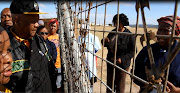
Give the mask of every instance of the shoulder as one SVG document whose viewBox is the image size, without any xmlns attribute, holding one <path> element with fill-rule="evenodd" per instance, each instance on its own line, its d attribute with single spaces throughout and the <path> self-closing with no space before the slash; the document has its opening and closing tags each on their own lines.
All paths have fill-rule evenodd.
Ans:
<svg viewBox="0 0 180 93">
<path fill-rule="evenodd" d="M 32 38 L 36 40 L 38 40 L 41 44 L 41 42 L 45 42 L 46 41 L 42 38 L 44 37 L 39 36 L 41 35 L 35 34 L 36 35 Z"/>
<path fill-rule="evenodd" d="M 90 37 L 94 37 L 94 35 L 93 34 L 89 32 L 88 34 Z"/>
<path fill-rule="evenodd" d="M 152 52 L 156 51 L 156 53 L 159 48 L 157 47 L 159 47 L 158 43 L 155 43 L 150 45 L 152 49 Z M 144 48 L 140 51 L 147 52 L 147 46 L 143 47 Z"/>
<path fill-rule="evenodd" d="M 4 30 L 4 29 L 0 24 L 0 32 Z"/>
<path fill-rule="evenodd" d="M 131 33 L 131 31 L 125 27 L 125 28 L 124 32 L 128 32 Z"/>
<path fill-rule="evenodd" d="M 51 45 L 55 46 L 55 44 L 51 41 L 48 40 L 48 41 Z"/>
<path fill-rule="evenodd" d="M 116 31 L 116 28 L 112 30 L 112 31 Z"/>
</svg>

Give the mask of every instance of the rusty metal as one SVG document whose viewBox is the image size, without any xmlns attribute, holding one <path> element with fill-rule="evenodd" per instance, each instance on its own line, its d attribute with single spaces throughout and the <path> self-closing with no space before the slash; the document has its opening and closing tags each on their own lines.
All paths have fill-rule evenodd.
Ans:
<svg viewBox="0 0 180 93">
<path fill-rule="evenodd" d="M 136 33 L 135 38 L 135 47 L 134 51 L 135 49 L 134 54 L 132 67 L 132 77 L 133 77 L 134 76 L 135 64 L 135 58 L 137 49 L 136 42 L 137 33 L 138 29 L 139 15 L 139 3 L 137 3 L 136 6 L 137 17 L 136 22 L 136 26 L 135 35 Z M 132 89 L 133 79 L 134 78 L 131 78 L 130 92 L 131 93 L 132 93 Z"/>
<path fill-rule="evenodd" d="M 115 50 L 114 55 L 114 62 L 113 62 L 115 66 L 116 64 L 116 60 L 117 46 L 118 34 L 116 33 L 115 42 L 115 48 L 114 52 Z M 120 31 L 118 31 L 119 27 L 119 0 L 118 0 L 118 1 L 117 5 L 118 3 L 117 11 L 118 16 L 117 17 L 117 24 L 116 29 L 117 27 L 116 32 L 118 32 Z M 114 93 L 114 88 L 115 74 L 115 70 L 116 70 L 114 66 L 113 68 L 113 75 L 112 86 L 112 90 Z"/>
<path fill-rule="evenodd" d="M 106 10 L 107 4 L 105 4 L 105 9 L 104 18 L 104 22 L 103 33 L 103 38 L 104 38 L 105 31 L 104 33 L 105 30 L 106 20 Z M 102 77 L 103 64 L 103 60 L 102 60 L 101 61 L 101 77 L 100 77 L 102 81 Z M 104 49 L 104 47 L 103 47 L 102 46 L 102 59 L 103 59 Z M 103 91 L 101 91 L 102 89 L 102 82 L 100 84 L 100 93 Z M 103 46 L 105 46 L 104 45 L 105 41 L 103 39 Z"/>
<path fill-rule="evenodd" d="M 173 58 L 171 55 L 172 54 L 173 55 L 172 53 L 175 51 L 171 52 L 171 47 L 172 47 L 171 43 L 173 42 L 173 38 L 172 38 L 175 34 L 175 26 L 176 22 L 175 24 L 177 16 L 178 0 L 176 0 L 175 5 L 174 16 L 172 29 L 171 33 L 170 44 L 168 51 L 168 59 L 170 59 L 172 59 L 170 61 L 168 60 L 167 61 L 164 65 L 163 68 L 164 71 L 166 68 L 167 67 L 166 77 L 164 78 L 166 78 L 163 90 L 163 92 L 165 92 L 167 84 L 168 77 L 169 73 L 169 71 L 170 65 L 169 67 L 170 64 L 173 60 L 175 56 L 177 53 L 174 54 L 174 56 Z M 180 50 L 177 48 L 178 51 L 177 52 Z M 178 43 L 178 45 L 179 45 L 179 44 Z"/>
<path fill-rule="evenodd" d="M 89 71 L 85 62 L 85 57 L 83 56 L 85 52 L 85 48 L 87 48 L 83 45 L 79 45 L 79 43 L 74 37 L 74 33 L 72 33 L 72 31 L 77 30 L 77 37 L 79 34 L 79 29 L 81 29 L 82 22 L 80 25 L 80 27 L 75 27 L 75 22 L 78 25 L 79 18 L 82 21 L 82 13 L 85 13 L 85 17 L 87 20 L 88 18 L 87 23 L 89 23 L 90 19 L 90 11 L 95 8 L 96 8 L 95 20 L 95 24 L 94 28 L 95 29 L 88 32 L 93 31 L 94 35 L 98 32 L 103 33 L 103 39 L 105 33 L 116 33 L 116 40 L 117 38 L 117 34 L 135 35 L 137 38 L 137 36 L 141 36 L 144 34 L 137 33 L 138 25 L 138 13 L 137 15 L 136 32 L 134 33 L 119 32 L 117 31 L 115 32 L 105 31 L 106 17 L 106 5 L 112 1 L 108 1 L 104 3 L 99 4 L 98 5 L 96 1 L 96 5 L 92 7 L 90 7 L 90 3 L 88 3 L 89 7 L 84 10 L 82 10 L 82 1 L 83 0 L 79 1 L 74 5 L 68 5 L 68 7 L 77 7 L 75 6 L 78 5 L 81 10 L 80 9 L 77 13 L 77 10 L 74 14 L 71 8 L 64 9 L 61 9 L 61 13 L 67 11 L 71 14 L 69 15 L 71 16 L 63 17 L 65 15 L 62 14 L 58 17 L 62 17 L 57 21 L 61 22 L 60 26 L 64 31 L 59 30 L 63 33 L 59 33 L 61 37 L 60 40 L 63 40 L 60 42 L 61 44 L 62 53 L 61 56 L 63 64 L 65 67 L 66 71 L 64 72 L 65 76 L 66 85 L 66 91 L 69 93 L 77 92 L 82 93 L 90 92 L 88 74 L 86 74 L 86 71 Z M 104 53 L 102 50 L 102 57 L 100 57 L 93 53 L 90 54 L 92 54 L 102 60 L 101 68 L 101 72 L 100 79 L 98 76 L 97 79 L 101 82 L 100 85 L 100 92 L 102 92 L 102 84 L 104 85 L 113 92 L 114 92 L 114 86 L 112 86 L 112 89 L 103 82 L 102 79 L 103 62 L 104 62 L 113 66 L 114 68 L 113 80 L 113 84 L 111 85 L 114 85 L 115 71 L 115 67 L 119 70 L 123 71 L 127 74 L 132 78 L 131 83 L 130 92 L 132 92 L 132 83 L 133 79 L 136 79 L 144 83 L 149 85 L 154 88 L 159 88 L 159 86 L 155 84 L 151 86 L 150 83 L 134 75 L 134 68 L 135 56 L 133 58 L 133 72 L 131 73 L 128 72 L 121 68 L 117 66 L 115 60 L 114 63 L 107 60 L 106 61 L 103 57 Z M 104 25 L 103 30 L 104 31 L 96 30 L 97 10 L 97 7 L 104 5 L 105 5 L 104 21 Z M 143 8 L 145 7 L 149 7 L 149 5 L 146 1 L 146 3 L 142 3 L 138 2 L 137 5 L 142 5 L 136 7 L 136 10 L 140 8 L 141 6 L 141 10 L 144 27 L 145 35 L 146 42 L 148 47 L 150 44 L 148 38 L 146 23 Z M 179 51 L 180 43 L 178 43 L 177 47 L 173 50 L 167 59 L 167 63 L 171 64 L 170 63 L 176 55 L 177 52 Z M 156 78 L 163 76 L 161 75 L 157 75 L 157 73 L 160 73 L 162 69 L 166 69 L 168 67 L 164 65 L 165 66 L 161 69 L 154 69 L 153 71 L 149 71 L 155 74 Z M 174 39 L 180 39 L 180 37 L 174 36 L 173 37 L 165 35 L 156 35 L 156 37 L 164 37 Z M 151 65 L 153 68 L 153 58 L 152 53 L 149 52 L 153 51 L 149 48 L 148 49 L 149 55 L 151 55 L 150 58 Z M 65 20 L 69 20 L 70 17 L 70 26 L 67 26 L 67 22 L 65 22 Z M 119 15 L 119 0 L 118 2 L 118 7 L 117 11 Z M 79 51 L 75 48 L 80 48 L 80 46 L 83 50 Z M 81 61 L 76 63 L 75 59 L 79 59 Z M 86 17 L 86 11 L 88 11 L 88 14 L 87 19 Z M 76 54 L 72 52 L 72 51 L 77 52 L 81 52 Z M 77 42 L 78 44 L 76 47 L 73 47 Z M 93 75 L 94 77 L 94 71 L 90 71 Z M 86 82 L 85 86 L 82 82 Z M 77 21 L 75 21 L 74 17 L 75 18 L 77 18 Z M 64 1 L 65 4 L 68 1 Z M 94 52 L 94 46 L 93 48 L 93 52 Z M 63 4 L 62 2 L 61 0 L 61 4 Z M 117 48 L 115 48 L 116 52 Z M 113 58 L 116 59 L 116 57 Z"/>
</svg>

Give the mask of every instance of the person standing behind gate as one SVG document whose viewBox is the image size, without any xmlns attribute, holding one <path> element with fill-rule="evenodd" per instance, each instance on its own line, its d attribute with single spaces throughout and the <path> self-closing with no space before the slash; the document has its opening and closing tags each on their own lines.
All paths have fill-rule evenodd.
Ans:
<svg viewBox="0 0 180 93">
<path fill-rule="evenodd" d="M 178 93 L 180 93 L 180 65 L 179 60 L 180 62 L 180 52 L 178 52 L 176 56 L 170 65 L 168 80 L 167 85 L 168 86 L 167 89 L 168 89 L 167 92 Z M 165 63 L 167 59 L 169 43 L 170 43 L 170 38 L 166 38 L 158 37 L 157 40 L 157 42 L 151 45 L 153 55 L 154 59 L 155 65 L 157 68 L 159 65 L 159 63 L 160 61 L 162 65 L 165 64 Z M 134 74 L 139 77 L 145 80 L 147 80 L 147 78 L 149 78 L 148 80 L 151 80 L 148 75 L 146 75 L 145 67 L 146 65 L 149 70 L 150 68 L 150 63 L 147 48 L 148 47 L 144 47 L 139 53 L 137 57 L 136 56 L 135 65 L 135 72 Z M 173 22 L 173 16 L 166 16 L 158 19 L 157 20 L 159 24 L 158 27 L 157 35 L 171 35 L 172 28 Z M 177 19 L 175 23 L 175 34 L 177 37 L 180 33 L 180 17 L 178 16 L 177 15 Z M 135 83 L 140 86 L 140 92 L 142 92 L 145 88 L 145 84 L 142 83 L 135 79 L 134 78 L 134 83 Z M 178 43 L 177 40 L 174 40 L 172 46 L 172 48 L 173 50 Z"/>
<path fill-rule="evenodd" d="M 10 10 L 12 15 L 13 27 L 10 28 L 10 31 L 6 31 L 8 32 L 11 44 L 11 53 L 13 58 L 12 67 L 12 75 L 11 75 L 9 83 L 5 84 L 4 86 L 11 90 L 13 92 L 31 92 L 29 93 L 36 92 L 52 92 L 52 87 L 49 72 L 49 63 L 53 60 L 49 60 L 47 56 L 47 52 L 46 48 L 44 44 L 44 39 L 36 34 L 37 29 L 39 25 L 38 24 L 39 16 L 40 12 L 39 11 L 39 7 L 36 1 L 34 0 L 13 0 L 10 6 Z"/>
<path fill-rule="evenodd" d="M 94 39 L 94 35 L 93 34 L 89 32 L 91 28 L 89 24 L 87 24 L 83 23 L 81 26 L 80 35 L 78 39 L 79 43 L 80 44 L 84 44 L 85 41 L 85 52 L 86 62 L 88 66 L 90 71 L 88 71 L 89 73 L 89 77 L 91 84 L 91 85 L 93 84 L 93 80 L 92 80 L 94 77 L 94 82 L 98 81 L 97 80 L 96 76 L 97 77 L 96 61 L 96 56 L 91 53 L 96 53 L 100 48 L 101 50 L 101 47 L 99 39 L 96 35 Z M 94 51 L 92 50 L 95 49 Z M 90 87 L 93 88 L 92 86 Z"/>
<path fill-rule="evenodd" d="M 9 8 L 4 8 L 1 12 L 1 26 L 5 29 L 9 28 L 8 27 L 13 25 L 11 13 Z"/>
<path fill-rule="evenodd" d="M 116 34 L 112 33 L 109 33 L 108 36 L 101 40 L 102 45 L 103 45 L 103 41 L 105 42 L 104 45 L 105 48 L 106 46 L 108 50 L 107 59 L 107 60 L 114 63 L 114 53 L 116 52 L 116 65 L 126 70 L 127 71 L 129 70 L 130 62 L 131 64 L 131 59 L 134 55 L 135 39 L 135 37 L 131 35 L 126 35 L 118 34 L 117 45 L 117 52 L 115 50 L 115 40 Z M 115 81 L 113 81 L 115 85 L 115 88 L 116 92 L 120 93 L 124 93 L 125 87 L 125 83 L 126 73 L 116 68 L 115 73 Z M 114 33 L 118 29 L 118 32 L 125 32 L 132 33 L 124 26 L 128 26 L 129 24 L 129 22 L 127 16 L 125 14 L 121 13 L 120 15 L 119 13 L 119 27 L 112 30 Z M 111 88 L 112 88 L 113 72 L 113 66 L 107 63 L 107 85 Z M 118 21 L 118 14 L 116 14 L 113 18 L 112 23 L 113 21 L 114 26 L 117 27 Z M 111 92 L 107 87 L 107 93 Z"/>
<path fill-rule="evenodd" d="M 59 39 L 59 35 L 57 33 L 59 23 L 58 22 L 56 19 L 51 19 L 49 22 L 49 28 L 50 32 L 49 30 L 49 36 L 48 37 L 49 41 L 53 42 L 56 46 L 57 52 L 57 57 L 55 65 L 58 70 L 58 75 L 56 83 L 57 87 L 57 91 L 60 92 L 62 92 L 61 86 L 62 84 L 62 79 L 61 70 L 61 66 L 60 51 L 60 47 L 59 43 L 60 43 Z"/>
</svg>

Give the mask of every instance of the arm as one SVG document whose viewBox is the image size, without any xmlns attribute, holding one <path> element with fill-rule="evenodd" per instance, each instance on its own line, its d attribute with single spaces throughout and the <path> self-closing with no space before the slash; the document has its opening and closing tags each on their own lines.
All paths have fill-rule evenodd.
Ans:
<svg viewBox="0 0 180 93">
<path fill-rule="evenodd" d="M 104 47 L 108 47 L 109 46 L 109 42 L 110 40 L 109 39 L 112 35 L 110 32 L 107 37 L 103 38 L 101 41 L 102 47 L 103 45 L 103 41 L 104 43 Z"/>
<path fill-rule="evenodd" d="M 145 67 L 145 62 L 148 56 L 147 53 L 146 49 L 147 51 L 146 47 L 142 49 L 137 56 L 135 62 L 135 66 L 134 75 L 135 75 L 145 80 L 146 80 Z M 135 83 L 140 86 L 142 87 L 146 85 L 145 84 L 135 79 L 134 78 L 134 83 Z"/>
</svg>

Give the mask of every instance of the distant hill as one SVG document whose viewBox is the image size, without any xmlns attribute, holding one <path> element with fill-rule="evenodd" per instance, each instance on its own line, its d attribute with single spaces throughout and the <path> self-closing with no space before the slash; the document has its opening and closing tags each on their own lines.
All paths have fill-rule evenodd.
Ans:
<svg viewBox="0 0 180 93">
<path fill-rule="evenodd" d="M 158 28 L 158 25 L 147 24 L 147 27 L 152 28 Z M 136 27 L 136 25 L 134 24 L 130 24 L 130 27 Z M 143 24 L 139 24 L 138 28 L 139 27 L 143 27 Z"/>
</svg>

